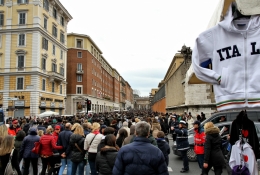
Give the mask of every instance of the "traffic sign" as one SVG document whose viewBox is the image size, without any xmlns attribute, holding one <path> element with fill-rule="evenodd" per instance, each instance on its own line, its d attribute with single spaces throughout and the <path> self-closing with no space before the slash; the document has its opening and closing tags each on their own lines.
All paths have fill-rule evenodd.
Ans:
<svg viewBox="0 0 260 175">
<path fill-rule="evenodd" d="M 2 99 L 7 100 L 11 100 L 15 101 L 16 100 L 20 100 L 18 98 L 8 97 Z"/>
</svg>

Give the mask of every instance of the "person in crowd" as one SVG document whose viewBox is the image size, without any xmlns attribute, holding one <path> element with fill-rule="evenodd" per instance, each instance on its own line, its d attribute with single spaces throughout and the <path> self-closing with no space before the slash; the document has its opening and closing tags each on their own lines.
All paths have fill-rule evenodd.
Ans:
<svg viewBox="0 0 260 175">
<path fill-rule="evenodd" d="M 26 119 L 22 119 L 21 126 L 20 124 L 21 128 L 22 130 L 24 126 L 27 122 L 26 121 Z"/>
<path fill-rule="evenodd" d="M 162 152 L 165 158 L 166 163 L 167 167 L 169 164 L 169 160 L 170 148 L 168 143 L 165 139 L 165 135 L 163 131 L 159 131 L 157 134 L 157 141 L 158 147 Z"/>
<path fill-rule="evenodd" d="M 189 114 L 187 118 L 188 129 L 191 129 L 193 126 L 194 120 L 191 114 Z"/>
<path fill-rule="evenodd" d="M 113 120 L 111 123 L 110 127 L 114 128 L 115 130 L 114 136 L 115 135 L 116 137 L 117 134 L 119 129 L 117 125 L 117 120 Z"/>
<path fill-rule="evenodd" d="M 61 156 L 61 166 L 59 171 L 59 175 L 63 175 L 64 170 L 67 164 L 67 174 L 69 175 L 71 174 L 72 166 L 71 157 L 70 142 L 70 138 L 72 134 L 71 129 L 71 123 L 67 123 L 66 122 L 64 131 L 61 132 L 58 137 L 58 145 L 62 145 L 64 147 L 60 150 Z"/>
<path fill-rule="evenodd" d="M 133 138 L 135 133 L 135 125 L 132 125 L 130 128 L 130 135 L 124 139 L 122 146 L 129 144 Z"/>
<path fill-rule="evenodd" d="M 196 120 L 201 121 L 201 117 L 198 113 L 197 118 L 198 119 Z"/>
<path fill-rule="evenodd" d="M 224 157 L 222 153 L 221 146 L 222 148 L 221 136 L 219 135 L 220 131 L 218 127 L 214 126 L 215 125 L 211 122 L 207 122 L 204 126 L 205 133 L 206 135 L 206 139 L 204 149 L 204 165 L 203 163 L 204 170 L 204 174 L 207 175 L 209 171 L 213 166 L 214 168 L 215 175 L 221 175 L 222 173 L 222 169 L 224 165 L 225 162 Z"/>
<path fill-rule="evenodd" d="M 95 165 L 96 169 L 99 173 L 99 175 L 112 175 L 112 172 L 116 158 L 119 148 L 116 144 L 116 139 L 114 135 L 112 134 L 110 134 L 105 137 L 104 142 L 105 145 L 102 149 L 101 147 L 101 151 L 97 153 Z"/>
<path fill-rule="evenodd" d="M 4 137 L 8 135 L 8 130 L 7 126 L 3 123 L 1 123 L 0 126 L 0 146 L 1 144 L 1 143 L 4 138 Z"/>
<path fill-rule="evenodd" d="M 202 111 L 201 114 L 201 118 L 200 122 L 204 122 L 202 121 L 206 120 L 206 117 L 204 113 Z"/>
<path fill-rule="evenodd" d="M 77 170 L 78 172 L 79 175 L 83 175 L 84 173 L 84 167 L 86 163 L 85 158 L 84 142 L 85 138 L 84 131 L 83 127 L 80 125 L 76 125 L 73 133 L 70 138 L 70 145 L 72 152 L 71 150 L 71 154 L 72 168 L 71 175 L 76 175 Z"/>
<path fill-rule="evenodd" d="M 41 120 L 38 121 L 38 126 L 37 127 L 38 131 L 42 130 L 44 134 L 46 133 L 46 129 L 43 125 L 43 121 Z"/>
<path fill-rule="evenodd" d="M 161 126 L 157 119 L 153 119 L 152 128 L 152 134 L 154 138 L 157 138 L 157 134 L 160 130 L 161 132 Z"/>
<path fill-rule="evenodd" d="M 31 151 L 34 147 L 35 142 L 37 142 L 41 139 L 40 138 L 37 134 L 37 132 L 36 128 L 30 128 L 29 133 L 29 135 L 24 138 L 20 149 L 20 155 L 22 156 L 24 163 L 24 170 L 23 174 L 25 175 L 29 174 L 29 168 L 31 163 L 33 169 L 33 173 L 34 175 L 38 175 L 38 159 L 39 155 L 36 154 Z"/>
<path fill-rule="evenodd" d="M 54 166 L 55 164 L 54 168 L 53 173 L 56 175 L 60 172 L 59 171 L 61 164 L 61 157 L 59 151 L 61 150 L 55 150 L 54 148 L 53 152 L 54 164 L 55 162 Z M 55 129 L 53 133 L 53 136 L 56 144 L 57 146 L 58 138 L 61 128 L 61 125 L 57 125 L 56 124 Z"/>
<path fill-rule="evenodd" d="M 0 146 L 0 174 L 3 175 L 4 175 L 5 171 L 6 168 L 9 161 L 10 156 L 13 150 L 13 152 L 11 162 L 13 168 L 17 171 L 18 175 L 21 175 L 21 172 L 19 167 L 18 158 L 18 154 L 17 150 L 14 149 L 14 137 L 10 135 L 6 135 L 3 139 L 2 144 Z"/>
<path fill-rule="evenodd" d="M 175 132 L 175 129 L 178 129 L 179 123 L 176 119 L 176 116 L 172 116 L 172 117 L 169 123 L 170 128 L 170 132 L 172 135 L 173 140 L 175 143 L 177 135 Z"/>
<path fill-rule="evenodd" d="M 99 144 L 98 145 L 97 152 L 100 152 L 101 148 L 103 148 L 105 145 L 105 137 L 110 134 L 114 134 L 114 130 L 115 132 L 114 128 L 110 127 L 106 127 L 108 128 L 105 128 L 103 135 L 104 135 L 101 140 Z"/>
<path fill-rule="evenodd" d="M 17 119 L 13 119 L 12 121 L 12 125 L 8 128 L 8 134 L 14 136 L 16 136 L 17 132 L 22 129 L 20 127 L 18 124 L 18 120 Z"/>
<path fill-rule="evenodd" d="M 226 120 L 226 116 L 221 116 L 219 123 L 220 122 L 225 122 Z"/>
<path fill-rule="evenodd" d="M 124 146 L 120 149 L 117 155 L 115 163 L 113 169 L 113 175 L 121 175 L 125 174 L 138 175 L 146 174 L 153 175 L 157 174 L 164 175 L 169 175 L 168 170 L 163 153 L 160 149 L 152 145 L 148 137 L 150 134 L 150 125 L 146 122 L 142 121 L 137 123 L 135 127 L 135 132 L 137 136 L 132 143 Z"/>
<path fill-rule="evenodd" d="M 128 137 L 128 134 L 126 130 L 124 129 L 120 129 L 119 132 L 119 136 L 116 140 L 116 143 L 119 147 L 120 149 L 122 146 L 122 144 L 125 138 Z"/>
<path fill-rule="evenodd" d="M 107 129 L 107 126 L 103 124 L 104 125 L 101 125 L 100 129 L 100 133 L 103 134 L 105 129 L 106 127 Z"/>
<path fill-rule="evenodd" d="M 187 123 L 185 121 L 181 120 L 179 123 L 179 129 L 174 129 L 174 130 L 177 135 L 176 140 L 177 144 L 177 148 L 181 153 L 181 154 L 183 161 L 183 167 L 181 171 L 179 172 L 184 173 L 188 171 L 189 171 L 189 164 L 187 155 L 187 151 L 190 147 L 189 146 L 188 138 Z"/>
<path fill-rule="evenodd" d="M 95 167 L 95 161 L 97 153 L 97 148 L 99 143 L 100 143 L 103 136 L 99 131 L 100 129 L 100 124 L 95 122 L 94 122 L 92 126 L 92 128 L 93 128 L 91 133 L 87 135 L 86 139 L 85 140 L 84 146 L 84 150 L 88 151 L 88 159 L 90 166 L 91 171 L 91 175 L 97 175 L 97 173 Z"/>
<path fill-rule="evenodd" d="M 86 122 L 82 124 L 84 130 L 85 138 L 91 131 L 92 126 L 90 122 Z"/>
<path fill-rule="evenodd" d="M 205 136 L 206 138 L 204 131 L 204 130 L 200 125 L 200 121 L 198 120 L 193 123 L 195 135 L 194 136 L 194 151 L 197 156 L 197 160 L 199 165 L 199 169 L 200 168 L 202 172 L 201 174 L 203 174 L 203 170 L 204 156 L 204 152 Z"/>
<path fill-rule="evenodd" d="M 60 117 L 56 120 L 58 121 L 56 125 L 57 127 L 57 125 L 60 126 L 60 131 L 61 133 L 64 129 L 64 126 L 62 122 L 62 119 Z"/>
<path fill-rule="evenodd" d="M 22 159 L 22 156 L 20 154 L 20 149 L 22 145 L 22 143 L 26 135 L 24 131 L 22 130 L 18 131 L 18 132 L 15 138 L 14 146 L 18 153 L 18 158 L 19 164 Z"/>
<path fill-rule="evenodd" d="M 165 117 L 164 116 L 159 118 L 161 128 L 161 132 L 162 130 L 166 135 L 167 133 L 167 123 Z"/>
<path fill-rule="evenodd" d="M 125 130 L 127 131 L 128 135 L 130 135 L 130 128 L 128 128 L 128 124 L 125 120 L 125 122 L 123 122 L 123 124 L 121 128 L 119 130 L 117 134 L 116 139 L 118 139 L 120 130 L 124 129 Z"/>
<path fill-rule="evenodd" d="M 40 137 L 44 135 L 44 131 L 43 130 L 39 130 L 37 131 L 38 135 L 39 137 L 40 135 Z"/>
<path fill-rule="evenodd" d="M 53 150 L 55 149 L 60 150 L 64 147 L 60 146 L 58 146 L 56 145 L 56 141 L 53 136 L 52 133 L 53 130 L 51 126 L 46 129 L 46 134 L 43 135 L 40 139 L 40 145 L 41 143 L 40 151 L 40 155 L 42 162 L 42 170 L 41 175 L 45 175 L 46 173 L 47 165 L 51 166 L 50 167 L 48 171 L 48 175 L 50 175 L 53 173 L 55 165 L 55 162 L 53 156 Z"/>
</svg>

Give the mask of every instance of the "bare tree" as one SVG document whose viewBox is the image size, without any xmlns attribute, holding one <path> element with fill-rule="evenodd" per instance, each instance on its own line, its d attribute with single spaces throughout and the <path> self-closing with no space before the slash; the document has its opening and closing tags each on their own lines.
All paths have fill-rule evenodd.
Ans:
<svg viewBox="0 0 260 175">
<path fill-rule="evenodd" d="M 136 96 L 138 96 L 138 98 L 141 94 L 139 90 L 135 89 L 133 91 L 133 95 Z"/>
</svg>

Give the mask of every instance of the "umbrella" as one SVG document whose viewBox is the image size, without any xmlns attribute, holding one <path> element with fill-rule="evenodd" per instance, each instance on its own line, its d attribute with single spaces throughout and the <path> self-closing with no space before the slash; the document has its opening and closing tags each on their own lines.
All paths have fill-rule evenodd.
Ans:
<svg viewBox="0 0 260 175">
<path fill-rule="evenodd" d="M 54 115 L 59 115 L 59 113 L 51 111 L 46 111 L 44 112 L 40 114 L 39 113 L 39 117 L 46 117 Z"/>
</svg>

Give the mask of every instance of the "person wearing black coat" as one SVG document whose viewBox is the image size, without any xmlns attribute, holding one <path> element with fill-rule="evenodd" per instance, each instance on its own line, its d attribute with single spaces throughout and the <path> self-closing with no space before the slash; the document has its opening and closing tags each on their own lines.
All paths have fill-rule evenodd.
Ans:
<svg viewBox="0 0 260 175">
<path fill-rule="evenodd" d="M 214 125 L 212 122 L 207 122 L 204 126 L 206 136 L 206 140 L 204 146 L 204 162 L 203 167 L 204 167 L 203 171 L 203 175 L 208 175 L 209 170 L 213 167 L 214 167 L 214 169 L 215 175 L 221 175 L 222 173 L 222 169 L 225 162 L 224 157 L 222 153 L 222 143 L 220 133 L 219 135 L 220 131 L 219 128 L 215 126 Z"/>
<path fill-rule="evenodd" d="M 117 147 L 115 142 L 116 140 L 115 136 L 112 134 L 110 134 L 106 136 L 104 140 L 105 146 L 106 147 L 101 148 L 101 151 L 97 153 L 96 161 L 95 163 L 96 169 L 99 173 L 99 175 L 112 175 L 112 172 L 116 158 L 118 151 L 119 148 Z"/>
<path fill-rule="evenodd" d="M 168 167 L 169 161 L 170 148 L 168 143 L 165 139 L 165 135 L 164 132 L 160 131 L 157 134 L 157 140 L 156 138 L 158 146 L 158 147 L 162 152 L 165 158 L 165 160 Z"/>
<path fill-rule="evenodd" d="M 189 164 L 187 154 L 187 150 L 190 148 L 188 140 L 188 132 L 186 128 L 187 128 L 187 123 L 185 121 L 181 120 L 179 123 L 179 129 L 174 129 L 175 132 L 177 136 L 176 139 L 178 152 L 180 150 L 183 161 L 183 167 L 181 171 L 179 172 L 184 173 L 188 171 L 189 171 Z"/>
</svg>

